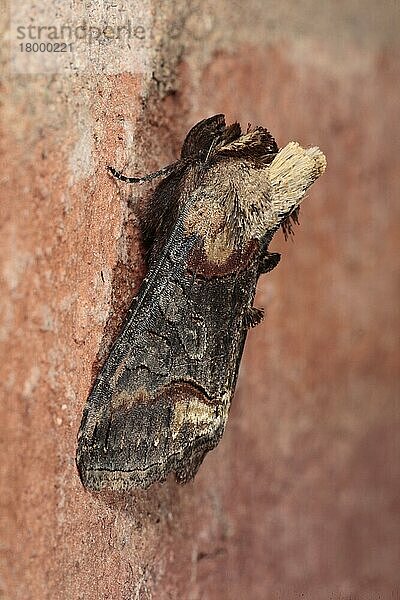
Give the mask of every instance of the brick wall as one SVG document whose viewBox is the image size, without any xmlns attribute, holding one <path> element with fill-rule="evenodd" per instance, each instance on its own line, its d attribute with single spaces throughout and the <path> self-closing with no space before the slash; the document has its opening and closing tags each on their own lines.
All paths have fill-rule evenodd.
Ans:
<svg viewBox="0 0 400 600">
<path fill-rule="evenodd" d="M 304 2 L 250 0 L 246 3 L 226 0 L 152 2 L 151 68 L 142 74 L 125 67 L 124 72 L 26 75 L 12 73 L 4 56 L 2 125 L 1 278 L 1 409 L 2 597 L 9 599 L 182 599 L 393 598 L 400 594 L 399 445 L 399 288 L 398 279 L 399 229 L 399 83 L 398 8 L 392 1 Z M 146 173 L 176 159 L 185 132 L 200 118 L 223 111 L 229 121 L 267 125 L 282 146 L 292 139 L 322 148 L 328 159 L 327 171 L 305 200 L 293 244 L 278 236 L 270 248 L 283 254 L 279 267 L 260 281 L 256 304 L 266 306 L 267 319 L 249 335 L 227 431 L 219 447 L 208 456 L 194 482 L 180 488 L 173 479 L 143 492 L 122 495 L 90 494 L 80 484 L 74 462 L 77 429 L 93 377 L 145 272 L 136 208 L 147 199 L 152 186 L 124 189 L 109 179 L 104 168 L 109 163 L 133 173 Z M 109 63 L 116 59 L 110 46 Z"/>
</svg>

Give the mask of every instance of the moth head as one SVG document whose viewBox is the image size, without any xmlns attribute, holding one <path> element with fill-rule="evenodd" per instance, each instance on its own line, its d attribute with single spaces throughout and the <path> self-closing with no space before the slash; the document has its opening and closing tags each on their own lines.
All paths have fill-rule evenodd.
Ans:
<svg viewBox="0 0 400 600">
<path fill-rule="evenodd" d="M 292 215 L 296 218 L 299 206 L 310 186 L 325 171 L 326 159 L 322 152 L 316 147 L 305 149 L 295 142 L 291 142 L 279 151 L 275 141 L 266 129 L 260 127 L 251 130 L 228 142 L 220 143 L 215 149 L 197 192 L 197 199 L 186 218 L 186 226 L 189 232 L 197 233 L 202 237 L 205 250 L 210 261 L 219 263 L 223 262 L 236 250 L 241 250 L 250 240 L 263 240 L 270 239 L 275 231 Z"/>
</svg>

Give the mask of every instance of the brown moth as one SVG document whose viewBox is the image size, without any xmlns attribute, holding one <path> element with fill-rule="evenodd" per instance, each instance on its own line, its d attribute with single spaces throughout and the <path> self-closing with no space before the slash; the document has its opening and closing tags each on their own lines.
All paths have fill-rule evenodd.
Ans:
<svg viewBox="0 0 400 600">
<path fill-rule="evenodd" d="M 142 178 L 129 178 L 110 168 L 116 178 L 131 183 L 142 182 L 161 175 L 165 176 L 155 191 L 144 221 L 144 235 L 149 247 L 148 261 L 149 271 L 129 310 L 125 324 L 95 382 L 85 407 L 78 437 L 77 464 L 83 485 L 92 490 L 144 488 L 174 472 L 177 480 L 183 484 L 194 477 L 206 453 L 217 445 L 224 431 L 248 329 L 263 320 L 263 310 L 252 306 L 259 275 L 273 270 L 281 256 L 268 250 L 273 234 L 281 227 L 290 232 L 289 217 L 296 218 L 299 206 L 308 188 L 325 171 L 326 159 L 317 147 L 304 149 L 294 141 L 280 149 L 266 128 L 258 127 L 243 133 L 238 122 L 226 127 L 224 115 L 215 115 L 196 124 L 185 138 L 179 160 L 170 166 Z"/>
</svg>

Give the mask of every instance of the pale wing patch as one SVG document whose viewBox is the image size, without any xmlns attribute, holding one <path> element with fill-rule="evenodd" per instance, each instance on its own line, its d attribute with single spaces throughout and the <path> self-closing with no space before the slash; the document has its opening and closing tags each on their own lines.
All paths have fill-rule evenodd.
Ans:
<svg viewBox="0 0 400 600">
<path fill-rule="evenodd" d="M 174 406 L 174 414 L 172 422 L 172 437 L 176 438 L 184 426 L 189 425 L 192 427 L 196 437 L 202 434 L 208 434 L 217 430 L 226 422 L 232 393 L 228 392 L 223 395 L 218 404 L 208 404 L 195 397 L 177 401 Z"/>
</svg>

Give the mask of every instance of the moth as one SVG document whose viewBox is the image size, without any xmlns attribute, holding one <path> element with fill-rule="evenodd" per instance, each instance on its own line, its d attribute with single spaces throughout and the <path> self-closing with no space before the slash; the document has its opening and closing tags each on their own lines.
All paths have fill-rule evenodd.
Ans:
<svg viewBox="0 0 400 600">
<path fill-rule="evenodd" d="M 146 488 L 174 471 L 177 482 L 184 483 L 194 477 L 206 453 L 218 445 L 225 428 L 248 330 L 263 319 L 263 310 L 252 305 L 259 276 L 272 270 L 279 263 L 280 255 L 268 250 L 273 234 L 282 226 L 287 232 L 290 217 L 296 217 L 299 206 L 309 187 L 326 169 L 325 157 L 318 147 L 304 149 L 294 141 L 279 149 L 268 130 L 262 127 L 249 128 L 243 133 L 238 122 L 226 127 L 224 115 L 219 114 L 201 121 L 190 130 L 183 144 L 180 159 L 171 165 L 141 178 L 130 178 L 109 167 L 111 174 L 123 182 L 140 183 L 162 175 L 144 218 L 143 235 L 148 247 L 148 272 L 129 310 L 124 326 L 94 384 L 85 407 L 78 436 L 77 465 L 83 485 L 92 490 Z"/>
</svg>

